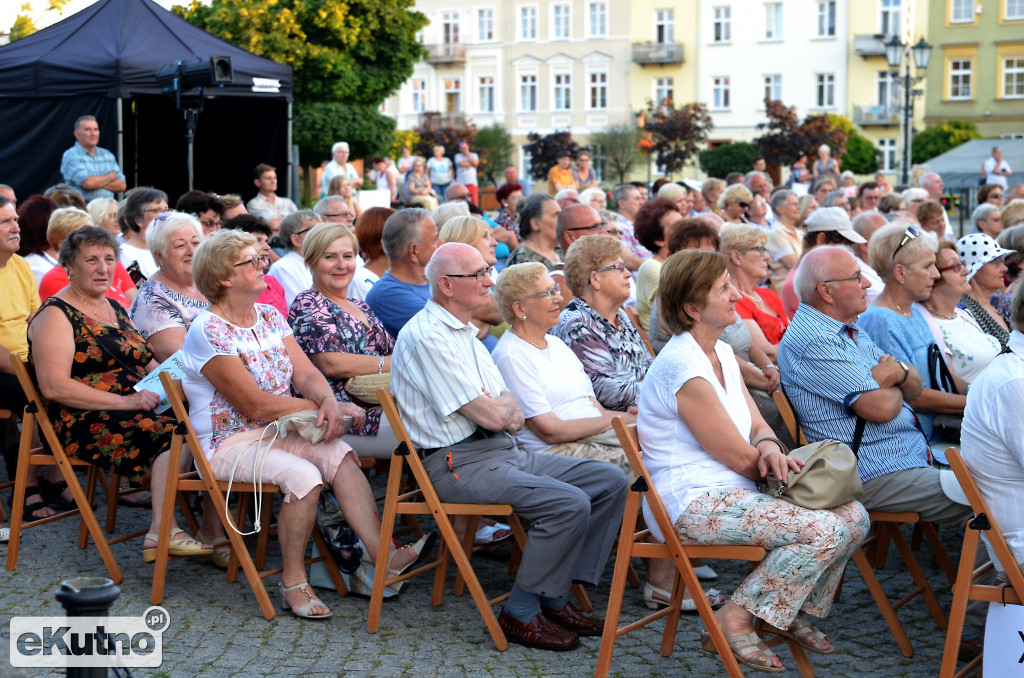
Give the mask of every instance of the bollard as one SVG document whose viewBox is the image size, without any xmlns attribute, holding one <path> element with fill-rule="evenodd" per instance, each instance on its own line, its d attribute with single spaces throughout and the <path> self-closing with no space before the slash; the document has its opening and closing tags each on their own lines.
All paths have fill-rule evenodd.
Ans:
<svg viewBox="0 0 1024 678">
<path fill-rule="evenodd" d="M 120 590 L 110 579 L 101 577 L 75 577 L 62 582 L 56 594 L 56 599 L 62 604 L 68 617 L 77 617 L 90 616 L 103 617 L 108 616 L 112 604 L 119 596 Z M 66 671 L 67 678 L 106 678 L 108 672 L 106 667 L 69 667 Z"/>
</svg>

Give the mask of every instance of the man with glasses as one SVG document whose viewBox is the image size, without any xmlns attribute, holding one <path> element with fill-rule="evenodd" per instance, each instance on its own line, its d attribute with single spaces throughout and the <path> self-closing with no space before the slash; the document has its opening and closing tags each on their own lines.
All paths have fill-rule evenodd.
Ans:
<svg viewBox="0 0 1024 678">
<path fill-rule="evenodd" d="M 311 273 L 303 258 L 303 245 L 306 234 L 321 221 L 311 210 L 302 210 L 286 216 L 280 223 L 279 236 L 285 247 L 285 255 L 272 264 L 268 272 L 284 286 L 285 299 L 289 307 L 294 299 L 299 293 L 311 289 L 313 282 Z"/>
<path fill-rule="evenodd" d="M 278 180 L 275 168 L 265 163 L 261 163 L 254 169 L 254 183 L 258 190 L 257 195 L 246 204 L 249 213 L 258 215 L 268 222 L 273 230 L 277 230 L 282 219 L 297 212 L 298 208 L 290 199 L 276 195 Z"/>
<path fill-rule="evenodd" d="M 314 206 L 313 211 L 323 221 L 327 222 L 338 223 L 351 228 L 355 220 L 355 215 L 349 207 L 343 196 L 332 195 L 322 199 Z"/>
<path fill-rule="evenodd" d="M 367 303 L 392 337 L 396 337 L 408 321 L 422 309 L 431 295 L 425 272 L 426 266 L 442 242 L 439 237 L 439 230 L 429 211 L 421 208 L 412 208 L 398 211 L 390 216 L 385 223 L 382 233 L 381 243 L 389 262 L 389 268 L 378 282 L 374 283 L 366 297 Z"/>
<path fill-rule="evenodd" d="M 863 485 L 862 503 L 870 510 L 919 512 L 921 519 L 961 528 L 974 515 L 969 506 L 952 499 L 960 489 L 949 469 L 941 471 L 929 464 L 929 446 L 916 423 L 916 415 L 908 403 L 921 395 L 923 386 L 921 375 L 914 367 L 882 352 L 855 322 L 866 309 L 868 280 L 861 273 L 857 262 L 845 247 L 819 246 L 804 255 L 794 282 L 802 303 L 780 343 L 779 358 L 783 388 L 810 443 L 829 438 L 850 444 L 858 455 L 858 469 Z M 987 606 L 979 602 L 970 604 L 961 651 L 969 653 L 982 635 Z M 978 560 L 986 560 L 982 549 Z"/>
<path fill-rule="evenodd" d="M 61 173 L 65 182 L 82 193 L 83 199 L 87 202 L 100 197 L 113 198 L 115 192 L 126 191 L 126 180 L 115 156 L 108 150 L 98 146 L 100 132 L 96 118 L 91 115 L 83 115 L 76 120 L 73 134 L 77 142 L 63 154 L 61 165 Z"/>
<path fill-rule="evenodd" d="M 506 502 L 531 526 L 512 592 L 497 621 L 511 642 L 549 650 L 568 650 L 579 646 L 579 636 L 601 636 L 604 621 L 582 615 L 568 599 L 573 581 L 597 585 L 621 521 L 627 483 L 624 473 L 617 466 L 600 461 L 521 452 L 511 435 L 524 426 L 524 415 L 484 346 L 476 338 L 476 327 L 470 321 L 474 311 L 488 303 L 493 284 L 482 256 L 474 247 L 460 243 L 448 243 L 439 248 L 425 270 L 432 296 L 423 309 L 412 318 L 398 337 L 392 359 L 392 388 L 404 422 L 441 501 L 467 503 Z"/>
<path fill-rule="evenodd" d="M 857 192 L 858 198 L 862 211 L 866 212 L 872 210 L 876 210 L 881 196 L 881 188 L 875 181 L 868 181 L 859 185 Z"/>
<path fill-rule="evenodd" d="M 607 235 L 604 223 L 598 213 L 588 205 L 580 204 L 574 204 L 563 208 L 558 217 L 556 224 L 556 237 L 563 252 L 567 252 L 569 248 L 576 240 L 589 235 Z"/>
</svg>

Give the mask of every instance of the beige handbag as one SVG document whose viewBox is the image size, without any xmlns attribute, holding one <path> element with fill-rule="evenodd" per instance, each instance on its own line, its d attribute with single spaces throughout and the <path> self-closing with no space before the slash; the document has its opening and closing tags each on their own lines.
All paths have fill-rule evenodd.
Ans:
<svg viewBox="0 0 1024 678">
<path fill-rule="evenodd" d="M 383 372 L 378 374 L 361 375 L 349 378 L 344 385 L 345 391 L 354 398 L 364 403 L 376 405 L 381 404 L 377 395 L 378 389 L 390 390 L 391 372 Z"/>
<path fill-rule="evenodd" d="M 790 469 L 787 483 L 782 483 L 771 474 L 759 483 L 759 487 L 764 493 L 803 507 L 814 510 L 831 508 L 859 498 L 862 493 L 862 486 L 857 467 L 857 458 L 848 445 L 834 440 L 824 440 L 789 451 L 781 441 L 771 436 L 757 436 L 752 444 L 765 440 L 770 440 L 778 444 L 789 457 L 803 460 L 805 464 L 799 474 Z"/>
</svg>

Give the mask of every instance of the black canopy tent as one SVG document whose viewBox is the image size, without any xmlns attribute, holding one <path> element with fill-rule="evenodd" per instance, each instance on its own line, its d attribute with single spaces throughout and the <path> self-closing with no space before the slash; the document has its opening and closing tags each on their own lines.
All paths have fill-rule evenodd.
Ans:
<svg viewBox="0 0 1024 678">
<path fill-rule="evenodd" d="M 151 185 L 166 191 L 172 202 L 187 189 L 185 122 L 172 97 L 162 93 L 154 75 L 161 65 L 222 55 L 231 56 L 235 83 L 206 91 L 205 109 L 198 119 L 195 142 L 195 187 L 222 193 L 236 192 L 248 198 L 255 194 L 251 171 L 258 163 L 267 162 L 278 168 L 281 194 L 286 194 L 290 179 L 292 68 L 251 54 L 205 32 L 149 0 L 102 0 L 46 29 L 0 49 L 0 182 L 13 185 L 20 199 L 60 181 L 60 163 L 63 152 L 75 142 L 72 133 L 75 119 L 84 114 L 96 115 L 101 131 L 100 145 L 117 155 L 130 186 Z"/>
</svg>

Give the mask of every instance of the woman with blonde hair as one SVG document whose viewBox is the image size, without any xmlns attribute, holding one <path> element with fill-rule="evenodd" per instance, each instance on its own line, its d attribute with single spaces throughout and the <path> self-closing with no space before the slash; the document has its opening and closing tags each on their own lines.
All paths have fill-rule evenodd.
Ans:
<svg viewBox="0 0 1024 678">
<path fill-rule="evenodd" d="M 352 180 L 348 177 L 342 174 L 332 178 L 328 189 L 328 195 L 336 195 L 342 197 L 356 219 L 361 215 L 362 210 L 358 202 L 355 198 L 355 194 Z"/>
<path fill-rule="evenodd" d="M 738 224 L 745 223 L 745 213 L 753 199 L 752 193 L 742 184 L 733 184 L 725 189 L 718 199 L 719 212 L 725 223 Z"/>
<path fill-rule="evenodd" d="M 444 242 L 459 242 L 467 244 L 478 250 L 489 267 L 493 267 L 497 262 L 495 251 L 498 242 L 492 236 L 487 222 L 475 216 L 456 216 L 445 221 L 439 232 L 439 238 Z M 495 336 L 491 334 L 492 326 L 500 327 L 504 321 L 492 294 L 490 304 L 474 312 L 472 321 L 478 328 L 477 336 L 491 352 L 498 344 L 498 337 L 504 329 Z"/>
<path fill-rule="evenodd" d="M 103 228 L 116 237 L 120 232 L 117 223 L 117 216 L 118 202 L 112 198 L 96 198 L 88 203 L 88 211 L 94 224 Z"/>
</svg>

